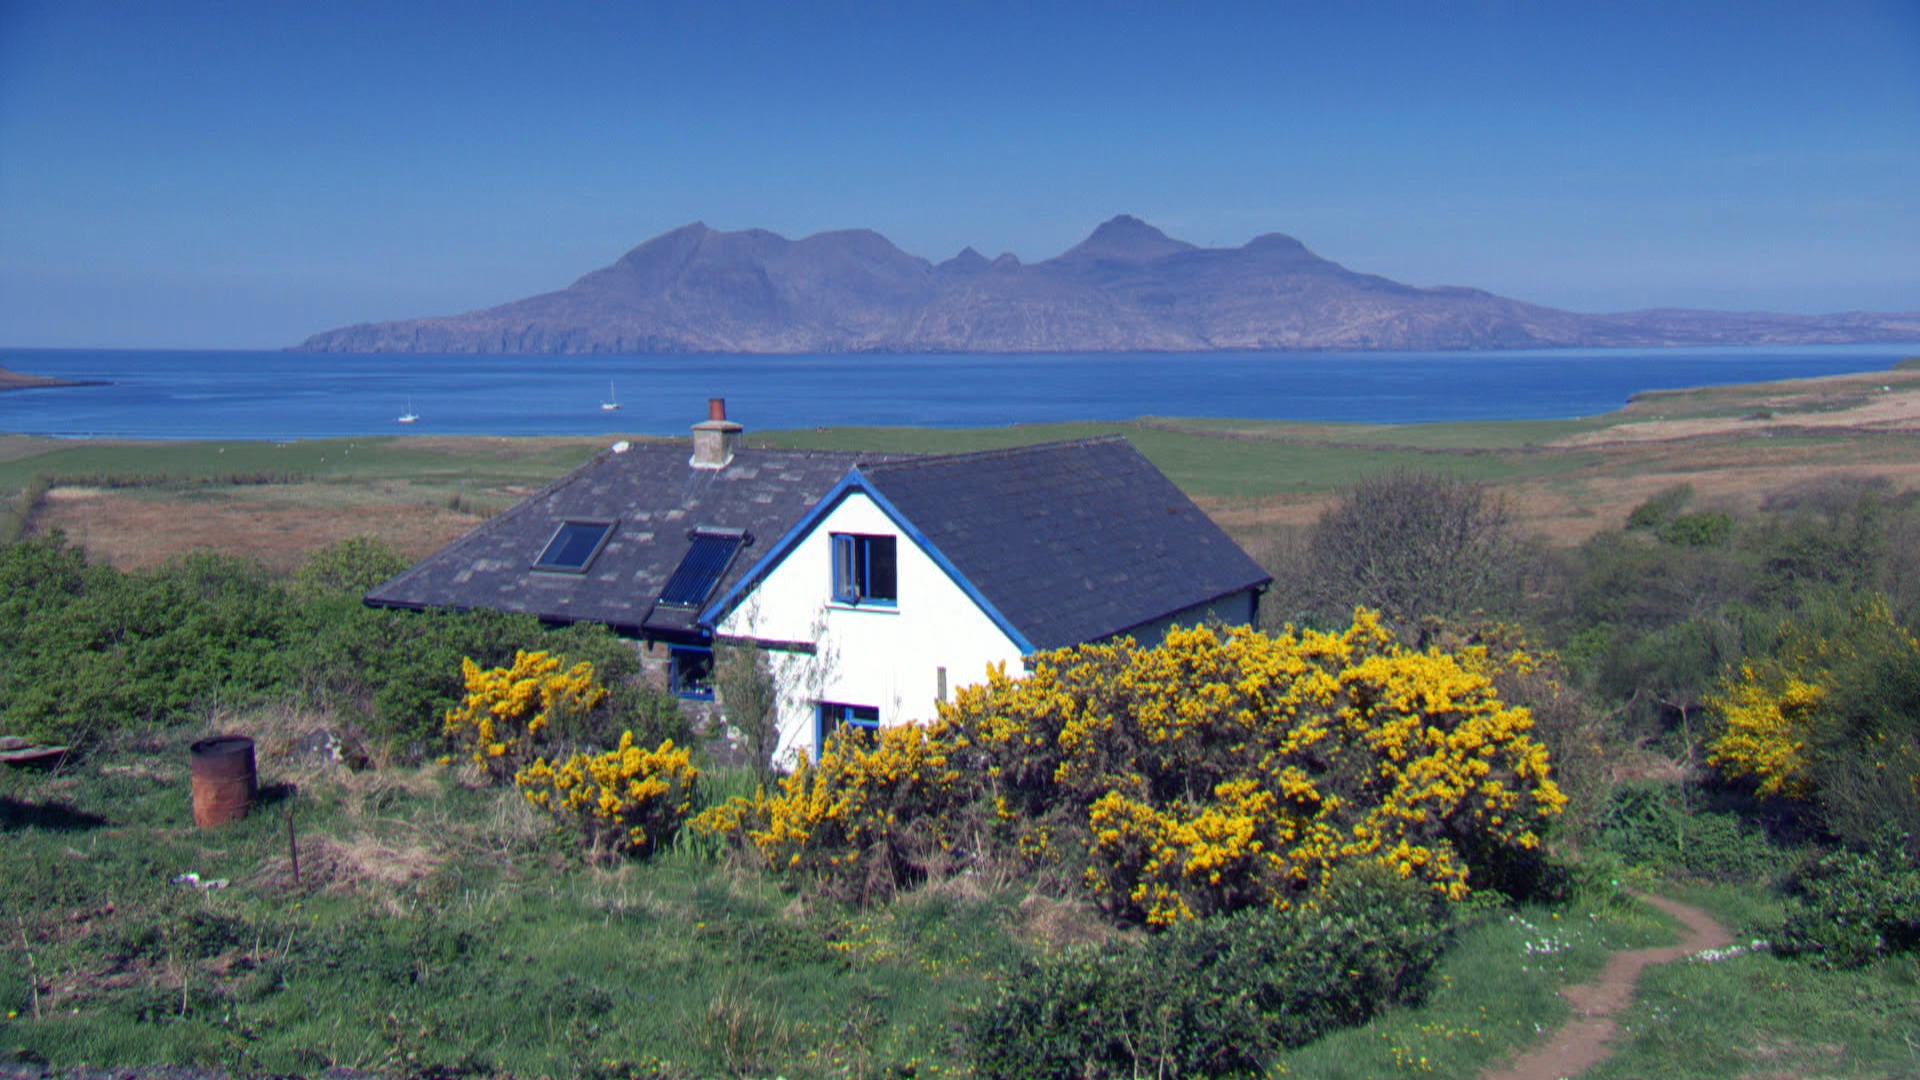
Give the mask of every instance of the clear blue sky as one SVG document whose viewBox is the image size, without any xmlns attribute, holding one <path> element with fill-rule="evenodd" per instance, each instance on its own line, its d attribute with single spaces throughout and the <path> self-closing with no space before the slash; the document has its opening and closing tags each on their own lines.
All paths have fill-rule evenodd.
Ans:
<svg viewBox="0 0 1920 1080">
<path fill-rule="evenodd" d="M 870 226 L 909 252 L 939 261 L 967 245 L 1032 261 L 1060 253 L 1113 213 L 1131 212 L 1192 243 L 1229 247 L 1277 230 L 1348 266 L 1419 285 L 1464 284 L 1583 312 L 1674 305 L 1793 311 L 1920 310 L 1920 1 L 1768 3 L 1489 2 L 1181 4 L 727 3 L 121 2 L 0 0 L 0 346 L 277 347 L 339 324 L 464 311 L 560 287 L 662 231 L 699 219 L 718 229 L 764 227 L 789 236 Z"/>
</svg>

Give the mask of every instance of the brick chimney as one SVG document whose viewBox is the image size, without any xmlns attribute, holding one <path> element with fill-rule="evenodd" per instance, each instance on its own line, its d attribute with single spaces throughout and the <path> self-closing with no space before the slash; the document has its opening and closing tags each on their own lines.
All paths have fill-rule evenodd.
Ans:
<svg viewBox="0 0 1920 1080">
<path fill-rule="evenodd" d="M 693 425 L 693 455 L 690 461 L 692 467 L 700 469 L 722 469 L 730 462 L 741 443 L 743 427 L 726 419 L 724 398 L 709 398 L 709 417 L 706 421 Z"/>
</svg>

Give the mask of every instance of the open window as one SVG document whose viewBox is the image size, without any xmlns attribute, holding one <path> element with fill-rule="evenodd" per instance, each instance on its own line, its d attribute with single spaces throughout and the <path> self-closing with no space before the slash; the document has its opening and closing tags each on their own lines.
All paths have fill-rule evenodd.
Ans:
<svg viewBox="0 0 1920 1080">
<path fill-rule="evenodd" d="M 837 603 L 897 606 L 897 539 L 893 536 L 854 534 L 831 534 L 833 559 L 832 596 Z"/>
<path fill-rule="evenodd" d="M 605 545 L 614 530 L 615 523 L 602 521 L 566 521 L 559 526 L 534 562 L 534 569 L 559 572 L 584 573 Z"/>
<path fill-rule="evenodd" d="M 697 646 L 676 646 L 671 649 L 671 684 L 673 692 L 682 699 L 701 701 L 714 700 L 714 657 L 711 649 Z"/>
<path fill-rule="evenodd" d="M 879 711 L 877 707 L 821 701 L 816 705 L 816 760 L 825 750 L 831 737 L 844 729 L 851 735 L 868 738 L 876 738 L 879 728 Z"/>
</svg>

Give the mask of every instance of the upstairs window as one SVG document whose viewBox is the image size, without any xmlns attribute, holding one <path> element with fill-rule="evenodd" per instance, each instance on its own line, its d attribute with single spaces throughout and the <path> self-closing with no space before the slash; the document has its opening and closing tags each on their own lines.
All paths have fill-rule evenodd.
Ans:
<svg viewBox="0 0 1920 1080">
<path fill-rule="evenodd" d="M 584 573 L 605 544 L 614 529 L 614 522 L 566 521 L 557 529 L 534 563 L 534 569 L 561 572 Z"/>
<path fill-rule="evenodd" d="M 881 606 L 897 605 L 897 586 L 896 537 L 854 534 L 831 534 L 833 559 L 832 596 L 836 602 L 847 604 L 869 603 Z"/>
<path fill-rule="evenodd" d="M 815 761 L 823 754 L 833 734 L 844 728 L 858 737 L 876 738 L 879 728 L 879 711 L 877 707 L 821 701 L 816 705 L 816 730 Z"/>
</svg>

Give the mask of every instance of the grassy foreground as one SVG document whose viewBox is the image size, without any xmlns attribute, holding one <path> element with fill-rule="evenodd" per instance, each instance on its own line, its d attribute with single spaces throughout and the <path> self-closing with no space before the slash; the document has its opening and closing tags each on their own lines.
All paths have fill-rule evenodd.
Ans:
<svg viewBox="0 0 1920 1080">
<path fill-rule="evenodd" d="M 59 1066 L 172 1063 L 222 1066 L 240 1073 L 313 1074 L 336 1065 L 414 1076 L 848 1077 L 969 1075 L 957 1025 L 1020 958 L 1108 934 L 1093 912 L 975 877 L 938 883 L 883 907 L 859 910 L 803 902 L 687 840 L 653 863 L 591 870 L 515 797 L 447 767 L 350 772 L 285 756 L 299 717 L 226 717 L 222 729 L 253 729 L 260 745 L 264 802 L 244 822 L 203 832 L 192 827 L 186 731 L 117 744 L 51 774 L 0 772 L 0 900 L 10 941 L 0 952 L 0 1057 Z M 1400 1009 L 1281 1057 L 1269 1075 L 1338 1078 L 1478 1075 L 1567 1018 L 1556 988 L 1594 975 L 1610 950 L 1673 941 L 1663 917 L 1595 876 L 1562 908 L 1487 909 L 1470 918 L 1424 1007 Z M 1920 1028 L 1913 962 L 1836 975 L 1759 953 L 1653 970 L 1623 1028 L 1631 1039 L 1601 1076 L 1911 1075 Z M 1773 914 L 1759 888 L 1681 892 L 1749 933 Z M 298 882 L 289 856 L 288 817 L 301 862 Z M 187 872 L 221 888 L 172 883 Z"/>
</svg>

